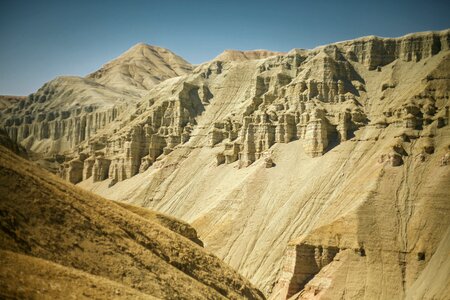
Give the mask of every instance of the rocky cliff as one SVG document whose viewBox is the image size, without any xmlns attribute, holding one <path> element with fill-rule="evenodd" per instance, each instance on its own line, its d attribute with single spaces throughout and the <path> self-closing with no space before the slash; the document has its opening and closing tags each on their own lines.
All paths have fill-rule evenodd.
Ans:
<svg viewBox="0 0 450 300">
<path fill-rule="evenodd" d="M 196 227 L 206 246 L 274 297 L 310 298 L 319 293 L 325 297 L 370 298 L 376 294 L 400 299 L 420 285 L 417 280 L 432 258 L 449 225 L 449 195 L 450 172 L 448 167 L 450 152 L 449 106 L 450 74 L 450 30 L 414 34 L 394 39 L 370 37 L 323 46 L 311 50 L 295 49 L 287 53 L 228 52 L 182 76 L 166 80 L 149 89 L 145 96 L 136 96 L 129 91 L 132 105 L 128 105 L 113 119 L 72 147 L 61 166 L 60 175 L 70 181 L 104 196 L 154 208 L 186 220 Z M 8 121 L 7 130 L 13 136 L 20 126 Z M 443 290 L 438 286 L 433 289 L 438 297 Z"/>
</svg>

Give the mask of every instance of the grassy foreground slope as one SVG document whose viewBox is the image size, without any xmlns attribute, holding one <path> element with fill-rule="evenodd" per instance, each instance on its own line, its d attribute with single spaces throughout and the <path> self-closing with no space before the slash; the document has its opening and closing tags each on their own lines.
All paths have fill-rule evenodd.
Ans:
<svg viewBox="0 0 450 300">
<path fill-rule="evenodd" d="M 170 299 L 237 299 L 241 298 L 260 299 L 265 297 L 246 280 L 217 258 L 189 239 L 196 239 L 195 230 L 186 224 L 155 213 L 147 213 L 142 209 L 119 205 L 69 184 L 0 146 L 0 298 L 47 298 L 77 296 L 93 298 L 150 298 L 154 297 Z"/>
</svg>

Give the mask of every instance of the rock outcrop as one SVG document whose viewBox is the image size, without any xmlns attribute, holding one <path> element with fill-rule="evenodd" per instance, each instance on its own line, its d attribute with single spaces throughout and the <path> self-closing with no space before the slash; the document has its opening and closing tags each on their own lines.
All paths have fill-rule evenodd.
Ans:
<svg viewBox="0 0 450 300">
<path fill-rule="evenodd" d="M 157 161 L 158 157 L 169 154 L 175 147 L 189 140 L 193 124 L 195 124 L 195 117 L 204 110 L 199 86 L 184 82 L 173 91 L 172 99 L 155 103 L 154 100 L 150 100 L 135 112 L 136 119 L 130 118 L 131 123 L 117 132 L 102 143 L 95 141 L 81 149 L 76 155 L 75 161 L 81 161 L 80 157 L 89 157 L 78 174 L 86 174 L 71 182 L 77 183 L 93 176 L 93 181 L 100 181 L 109 178 L 112 184 L 132 177 L 146 170 Z M 73 169 L 70 164 L 64 164 L 61 169 L 60 173 L 64 178 L 67 171 Z"/>
</svg>

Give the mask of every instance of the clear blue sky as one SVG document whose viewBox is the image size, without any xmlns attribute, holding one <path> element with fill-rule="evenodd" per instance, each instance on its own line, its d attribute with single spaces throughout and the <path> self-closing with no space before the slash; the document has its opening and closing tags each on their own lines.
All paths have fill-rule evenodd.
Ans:
<svg viewBox="0 0 450 300">
<path fill-rule="evenodd" d="M 26 95 L 36 90 L 44 83 L 59 75 L 85 75 L 97 69 L 106 62 L 116 57 L 136 43 L 143 42 L 168 48 L 192 63 L 200 63 L 211 59 L 226 49 L 264 49 L 287 51 L 293 48 L 309 48 L 333 42 L 369 35 L 393 37 L 412 32 L 450 28 L 450 0 L 406 1 L 363 1 L 359 0 L 345 1 L 315 1 L 261 0 L 257 1 L 233 0 L 220 1 L 172 0 L 147 1 L 131 0 L 109 1 L 81 0 L 63 1 L 46 1 L 0 0 L 0 94 Z"/>
</svg>

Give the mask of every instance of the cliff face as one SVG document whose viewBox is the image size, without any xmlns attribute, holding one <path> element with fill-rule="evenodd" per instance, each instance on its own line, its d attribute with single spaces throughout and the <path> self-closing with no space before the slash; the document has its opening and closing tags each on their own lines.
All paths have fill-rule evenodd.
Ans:
<svg viewBox="0 0 450 300">
<path fill-rule="evenodd" d="M 416 280 L 427 267 L 448 227 L 449 195 L 450 172 L 448 167 L 450 138 L 449 125 L 450 55 L 449 44 L 450 30 L 410 35 L 396 39 L 368 37 L 307 50 L 295 49 L 286 54 L 265 53 L 252 55 L 231 53 L 232 58 L 214 60 L 198 66 L 189 74 L 166 80 L 151 88 L 145 96 L 138 97 L 116 118 L 81 142 L 61 166 L 61 176 L 83 187 L 110 198 L 123 200 L 169 213 L 192 223 L 198 230 L 207 247 L 274 297 L 308 298 L 318 294 L 328 297 L 370 298 L 378 294 L 400 299 L 419 285 Z M 9 125 L 9 133 L 18 126 Z"/>
<path fill-rule="evenodd" d="M 422 59 L 431 57 L 443 50 L 448 50 L 449 44 L 449 37 L 447 32 L 427 32 L 423 33 L 413 34 L 405 36 L 400 39 L 386 39 L 375 37 L 368 37 L 349 42 L 340 43 L 350 58 L 363 64 L 372 70 L 380 66 L 386 65 L 397 59 L 405 61 L 412 61 L 416 62 Z"/>
<path fill-rule="evenodd" d="M 4 120 L 3 125 L 12 139 L 22 144 L 31 150 L 40 153 L 61 153 L 72 150 L 80 143 L 117 118 L 123 111 L 125 99 L 133 104 L 138 98 L 132 95 L 128 96 L 111 88 L 107 88 L 90 80 L 76 77 L 60 77 L 47 83 L 35 93 L 30 95 L 27 99 L 20 102 L 17 106 L 9 108 L 4 111 Z"/>
</svg>

